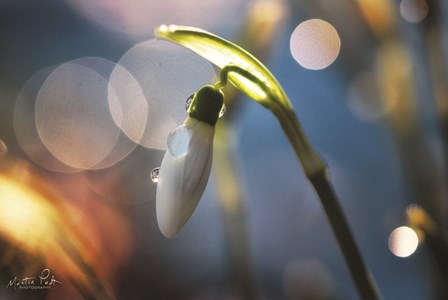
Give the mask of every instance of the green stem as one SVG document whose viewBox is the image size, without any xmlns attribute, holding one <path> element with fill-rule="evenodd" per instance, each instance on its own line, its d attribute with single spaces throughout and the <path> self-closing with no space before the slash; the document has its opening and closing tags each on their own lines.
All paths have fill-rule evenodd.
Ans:
<svg viewBox="0 0 448 300">
<path fill-rule="evenodd" d="M 336 195 L 331 185 L 328 173 L 328 169 L 326 165 L 309 143 L 303 131 L 287 96 L 282 89 L 277 89 L 277 93 L 272 93 L 269 84 L 260 80 L 259 78 L 243 68 L 235 65 L 228 65 L 221 69 L 221 81 L 220 85 L 223 86 L 227 83 L 232 73 L 245 78 L 251 82 L 253 86 L 265 94 L 267 101 L 257 101 L 271 111 L 279 121 L 304 169 L 306 175 L 313 186 L 321 202 L 334 233 L 340 248 L 359 293 L 362 298 L 368 300 L 373 300 L 382 299 L 366 265 L 363 260 L 347 221 Z"/>
<path fill-rule="evenodd" d="M 341 207 L 338 202 L 336 195 L 331 185 L 326 172 L 322 172 L 317 174 L 309 179 L 318 195 L 324 208 L 340 247 L 351 274 L 359 293 L 363 299 L 375 300 L 381 298 L 369 271 L 363 260 L 360 252 L 356 244 Z"/>
<path fill-rule="evenodd" d="M 328 169 L 326 165 L 309 143 L 303 131 L 291 105 L 286 95 L 281 89 L 279 95 L 271 93 L 269 85 L 262 81 L 247 70 L 235 65 L 229 65 L 221 69 L 220 85 L 224 87 L 232 73 L 241 76 L 251 81 L 254 86 L 264 93 L 269 101 L 263 102 L 258 101 L 275 115 L 282 127 L 295 151 L 297 156 L 303 167 L 306 175 L 318 195 L 337 240 L 340 248 L 359 293 L 363 299 L 370 300 L 382 299 L 366 265 L 363 260 L 347 221 L 336 195 L 331 185 L 328 173 Z"/>
<path fill-rule="evenodd" d="M 265 84 L 252 74 L 238 66 L 232 65 L 228 65 L 221 70 L 221 76 L 219 85 L 224 86 L 228 80 L 228 76 L 232 73 L 237 74 L 246 78 L 257 85 L 260 90 L 266 94 L 271 101 L 261 103 L 267 108 L 272 111 L 279 121 L 282 127 L 295 151 L 297 156 L 303 167 L 306 175 L 312 184 L 319 197 L 328 219 L 335 235 L 340 248 L 359 293 L 363 299 L 370 300 L 382 299 L 366 265 L 363 260 L 347 221 L 328 177 L 328 168 L 324 162 L 309 144 L 291 105 L 284 105 L 290 101 L 281 101 L 267 89 Z M 282 97 L 287 100 L 287 96 L 283 94 Z"/>
<path fill-rule="evenodd" d="M 296 116 L 292 110 L 285 110 L 282 106 L 278 106 L 273 111 L 280 123 L 304 168 L 307 177 L 310 181 L 319 197 L 328 219 L 335 235 L 341 251 L 343 255 L 357 289 L 362 299 L 369 300 L 373 300 L 382 299 L 368 269 L 363 260 L 347 221 L 345 217 L 336 195 L 331 185 L 328 173 L 328 168 L 315 151 L 311 147 L 305 137 Z"/>
</svg>

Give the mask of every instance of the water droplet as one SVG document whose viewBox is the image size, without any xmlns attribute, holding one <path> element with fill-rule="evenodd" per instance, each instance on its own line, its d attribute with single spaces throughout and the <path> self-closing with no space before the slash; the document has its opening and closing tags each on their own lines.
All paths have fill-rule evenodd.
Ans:
<svg viewBox="0 0 448 300">
<path fill-rule="evenodd" d="M 150 173 L 150 177 L 152 181 L 152 182 L 157 183 L 159 180 L 160 167 L 155 167 L 157 168 L 152 169 Z"/>
<path fill-rule="evenodd" d="M 224 103 L 218 117 L 220 118 L 224 116 L 223 115 L 225 114 L 226 111 L 226 107 Z"/>
<path fill-rule="evenodd" d="M 176 158 L 180 158 L 186 156 L 189 151 L 189 147 L 192 135 L 192 133 L 187 126 L 181 125 L 172 131 L 169 135 L 167 139 L 167 147 L 170 154 Z"/>
<path fill-rule="evenodd" d="M 194 96 L 194 94 L 193 94 L 186 100 L 185 107 L 186 111 L 188 112 L 189 109 L 192 103 Z"/>
</svg>

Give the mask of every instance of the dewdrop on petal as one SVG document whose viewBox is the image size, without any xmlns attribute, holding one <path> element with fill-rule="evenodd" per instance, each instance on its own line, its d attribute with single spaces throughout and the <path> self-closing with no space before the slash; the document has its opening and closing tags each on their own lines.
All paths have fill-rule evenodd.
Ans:
<svg viewBox="0 0 448 300">
<path fill-rule="evenodd" d="M 189 116 L 182 125 L 173 130 L 167 138 L 167 149 L 159 171 L 156 196 L 156 211 L 158 224 L 161 231 L 167 238 L 173 238 L 182 228 L 191 216 L 199 201 L 206 187 L 212 163 L 214 128 L 223 106 L 223 95 L 220 90 L 212 86 L 204 86 L 194 96 L 191 104 L 188 109 Z"/>
</svg>

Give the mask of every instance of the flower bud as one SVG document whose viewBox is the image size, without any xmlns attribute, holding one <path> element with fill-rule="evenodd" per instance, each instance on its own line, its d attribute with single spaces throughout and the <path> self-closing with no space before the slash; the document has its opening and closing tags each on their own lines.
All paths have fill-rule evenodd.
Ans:
<svg viewBox="0 0 448 300">
<path fill-rule="evenodd" d="M 211 86 L 205 86 L 196 93 L 189 109 L 189 116 L 182 125 L 173 130 L 168 137 L 167 144 L 168 148 L 161 164 L 156 195 L 156 209 L 158 225 L 162 233 L 168 238 L 173 238 L 181 229 L 191 216 L 204 192 L 210 173 L 212 162 L 214 127 L 223 104 L 223 93 Z"/>
</svg>

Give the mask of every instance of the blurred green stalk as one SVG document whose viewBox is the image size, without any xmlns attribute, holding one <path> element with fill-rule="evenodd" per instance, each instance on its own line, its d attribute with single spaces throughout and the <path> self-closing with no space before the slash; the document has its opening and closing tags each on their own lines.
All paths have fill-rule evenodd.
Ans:
<svg viewBox="0 0 448 300">
<path fill-rule="evenodd" d="M 235 298 L 249 300 L 259 299 L 251 254 L 250 237 L 247 226 L 243 192 L 241 188 L 241 182 L 234 155 L 235 140 L 233 133 L 232 123 L 241 103 L 237 100 L 243 95 L 234 89 L 225 89 L 226 112 L 216 126 L 214 148 L 214 161 L 215 165 L 214 172 L 216 185 L 223 218 L 224 231 L 228 254 L 231 289 Z M 244 47 L 264 60 L 269 54 L 275 39 L 285 20 L 285 7 L 278 2 L 261 1 L 254 4 L 250 9 L 241 33 L 238 39 Z"/>
<path fill-rule="evenodd" d="M 247 227 L 246 217 L 238 172 L 235 166 L 233 154 L 233 142 L 228 142 L 233 140 L 229 122 L 224 117 L 216 128 L 214 148 L 216 184 L 223 216 L 224 229 L 229 261 L 231 288 L 234 296 L 238 299 L 258 299 L 257 290 L 254 275 L 250 247 L 250 240 Z"/>
</svg>

